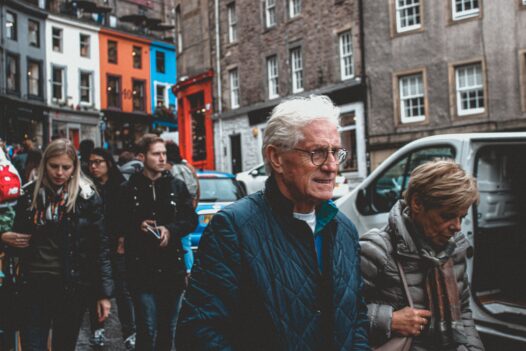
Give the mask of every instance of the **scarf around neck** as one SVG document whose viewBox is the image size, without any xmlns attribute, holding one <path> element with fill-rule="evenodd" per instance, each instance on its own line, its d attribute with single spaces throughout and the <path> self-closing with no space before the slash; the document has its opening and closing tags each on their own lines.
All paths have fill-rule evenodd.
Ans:
<svg viewBox="0 0 526 351">
<path fill-rule="evenodd" d="M 35 212 L 33 220 L 34 224 L 39 225 L 44 225 L 47 223 L 59 223 L 62 219 L 65 212 L 65 207 L 68 197 L 68 193 L 64 186 L 54 192 L 43 187 L 39 191 L 37 209 Z"/>
</svg>

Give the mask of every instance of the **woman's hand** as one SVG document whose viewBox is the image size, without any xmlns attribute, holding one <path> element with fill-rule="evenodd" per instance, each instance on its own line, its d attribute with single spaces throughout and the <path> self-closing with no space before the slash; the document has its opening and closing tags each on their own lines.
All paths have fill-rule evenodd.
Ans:
<svg viewBox="0 0 526 351">
<path fill-rule="evenodd" d="M 161 247 L 165 247 L 167 246 L 170 239 L 170 233 L 168 229 L 164 226 L 160 226 L 156 228 L 159 230 L 160 234 L 160 242 L 159 246 Z"/>
<path fill-rule="evenodd" d="M 393 312 L 391 326 L 391 332 L 399 334 L 403 336 L 416 336 L 420 334 L 423 330 L 428 321 L 431 316 L 431 312 L 427 310 L 417 309 L 409 307 L 406 307 L 397 311 Z"/>
<path fill-rule="evenodd" d="M 18 233 L 7 231 L 9 232 L 4 232 L 1 236 L 1 240 L 8 245 L 12 247 L 21 248 L 25 248 L 29 246 L 29 241 L 31 237 L 31 235 L 27 234 Z"/>
<path fill-rule="evenodd" d="M 97 309 L 98 321 L 101 322 L 105 321 L 108 317 L 110 313 L 111 305 L 111 303 L 109 299 L 105 298 L 106 299 L 101 299 L 97 301 Z"/>
</svg>

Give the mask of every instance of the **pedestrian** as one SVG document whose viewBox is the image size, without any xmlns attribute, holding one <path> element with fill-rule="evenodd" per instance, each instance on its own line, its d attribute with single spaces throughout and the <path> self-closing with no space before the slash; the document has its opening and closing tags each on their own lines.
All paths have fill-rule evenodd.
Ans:
<svg viewBox="0 0 526 351">
<path fill-rule="evenodd" d="M 135 347 L 135 316 L 133 304 L 125 279 L 126 271 L 124 253 L 124 240 L 123 233 L 119 232 L 119 222 L 118 214 L 120 186 L 125 180 L 118 168 L 111 154 L 106 150 L 102 148 L 94 148 L 89 156 L 88 165 L 90 174 L 103 201 L 106 233 L 109 237 L 110 243 L 110 255 L 112 263 L 112 267 L 115 286 L 115 296 L 117 304 L 117 309 L 125 348 L 132 351 Z M 105 334 L 104 323 L 99 323 L 96 317 L 96 313 L 92 313 L 96 304 L 94 302 L 90 311 L 90 319 L 92 331 L 91 343 L 96 346 L 104 346 L 105 342 Z"/>
<path fill-rule="evenodd" d="M 142 171 L 131 175 L 129 180 L 122 187 L 120 205 L 122 212 L 119 232 L 124 234 L 126 266 L 129 287 L 135 307 L 137 335 L 136 342 L 137 350 L 170 350 L 173 344 L 176 322 L 185 280 L 186 270 L 183 259 L 183 251 L 180 239 L 192 231 L 197 223 L 197 216 L 193 208 L 191 198 L 184 183 L 166 171 L 166 149 L 164 140 L 153 134 L 145 134 L 137 144 L 137 158 L 145 165 Z"/>
<path fill-rule="evenodd" d="M 173 142 L 166 142 L 167 156 L 167 170 L 176 178 L 184 182 L 189 192 L 192 199 L 193 208 L 197 208 L 198 201 L 200 194 L 199 181 L 196 173 L 194 167 L 181 158 L 179 146 Z M 187 274 L 186 283 L 188 281 L 194 261 L 194 257 L 191 245 L 191 234 L 181 238 L 183 249 L 185 252 L 184 257 Z"/>
<path fill-rule="evenodd" d="M 94 141 L 90 139 L 85 139 L 80 142 L 79 147 L 79 156 L 81 165 L 81 169 L 84 174 L 89 174 L 88 160 L 92 150 L 94 149 L 95 145 Z"/>
<path fill-rule="evenodd" d="M 21 286 L 19 313 L 21 317 L 20 335 L 23 351 L 46 350 L 50 327 L 53 327 L 52 346 L 54 350 L 74 350 L 83 316 L 88 305 L 91 288 L 97 292 L 98 303 L 97 310 L 100 321 L 107 319 L 113 287 L 108 241 L 104 232 L 102 206 L 101 201 L 92 184 L 80 171 L 80 164 L 75 148 L 69 140 L 57 139 L 49 144 L 45 150 L 38 170 L 37 180 L 27 185 L 23 194 L 17 204 L 13 231 L 4 232 L 0 238 L 20 260 L 20 276 L 18 282 Z"/>
<path fill-rule="evenodd" d="M 410 337 L 413 351 L 438 350 L 484 350 L 476 329 L 469 305 L 470 293 L 466 268 L 466 256 L 472 250 L 465 236 L 460 232 L 462 219 L 466 216 L 470 208 L 479 198 L 476 180 L 452 160 L 440 160 L 425 163 L 415 168 L 411 174 L 403 200 L 399 200 L 390 211 L 388 222 L 384 228 L 368 231 L 361 239 L 362 270 L 365 282 L 364 295 L 368 303 L 371 345 L 381 345 L 393 338 Z M 404 290 L 402 276 L 407 278 L 409 298 Z M 410 296 L 413 306 L 408 301 Z"/>
<path fill-rule="evenodd" d="M 29 151 L 35 149 L 34 142 L 30 137 L 26 135 L 23 140 L 21 148 L 14 154 L 12 161 L 13 165 L 17 168 L 18 172 L 22 178 L 22 183 L 25 184 L 28 180 L 24 178 L 26 165 Z"/>
<path fill-rule="evenodd" d="M 120 153 L 118 160 L 118 166 L 122 174 L 127 181 L 133 173 L 142 172 L 143 167 L 143 163 L 137 159 L 135 154 L 131 151 L 127 150 Z"/>
<path fill-rule="evenodd" d="M 263 190 L 250 195 L 227 207 L 215 215 L 203 234 L 187 292 L 184 300 L 177 331 L 177 347 L 179 351 L 194 350 L 368 350 L 366 305 L 360 294 L 361 279 L 358 238 L 355 227 L 336 207 L 331 200 L 339 164 L 346 159 L 347 151 L 342 147 L 339 132 L 339 109 L 325 96 L 289 99 L 275 107 L 266 126 L 263 139 L 263 154 L 267 171 L 270 175 Z"/>
<path fill-rule="evenodd" d="M 24 171 L 24 178 L 26 182 L 31 182 L 35 180 L 37 176 L 37 170 L 42 158 L 42 152 L 38 149 L 34 148 L 27 151 L 27 156 L 26 163 Z"/>
</svg>

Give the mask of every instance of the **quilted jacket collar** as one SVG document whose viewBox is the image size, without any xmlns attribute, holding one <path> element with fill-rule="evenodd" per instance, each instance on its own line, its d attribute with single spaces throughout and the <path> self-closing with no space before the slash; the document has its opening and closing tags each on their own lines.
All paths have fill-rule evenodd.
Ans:
<svg viewBox="0 0 526 351">
<path fill-rule="evenodd" d="M 281 193 L 273 175 L 271 175 L 267 180 L 265 186 L 265 195 L 273 209 L 281 216 L 288 218 L 293 218 L 293 203 Z M 327 224 L 331 222 L 338 213 L 338 209 L 333 201 L 329 200 L 321 203 L 316 209 L 316 225 L 315 234 L 320 232 L 325 228 Z"/>
</svg>

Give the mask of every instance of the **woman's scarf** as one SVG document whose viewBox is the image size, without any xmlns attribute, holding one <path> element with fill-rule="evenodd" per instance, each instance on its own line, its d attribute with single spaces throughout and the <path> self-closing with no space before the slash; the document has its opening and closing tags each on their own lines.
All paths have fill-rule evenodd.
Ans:
<svg viewBox="0 0 526 351">
<path fill-rule="evenodd" d="M 57 223 L 61 221 L 65 212 L 65 207 L 68 197 L 67 191 L 64 186 L 60 188 L 55 192 L 50 191 L 42 187 L 39 192 L 37 208 L 34 215 L 33 222 L 37 225 L 44 225 L 47 223 Z"/>
</svg>

